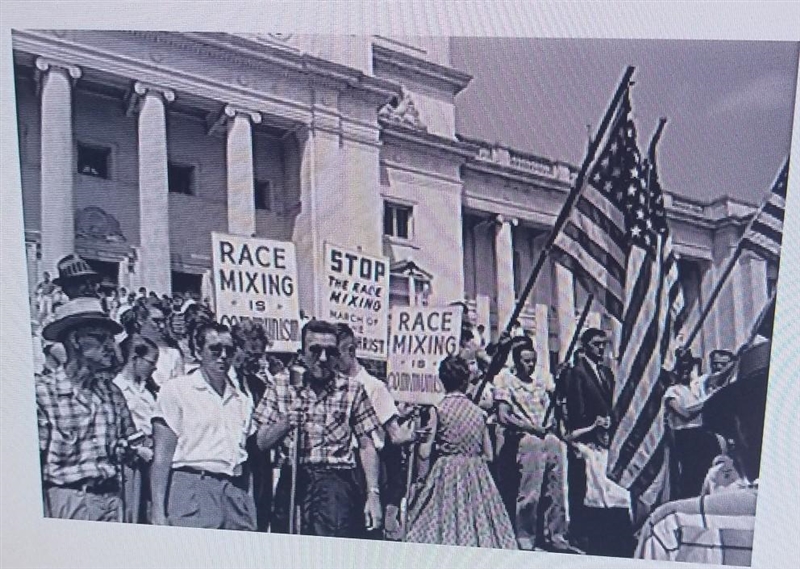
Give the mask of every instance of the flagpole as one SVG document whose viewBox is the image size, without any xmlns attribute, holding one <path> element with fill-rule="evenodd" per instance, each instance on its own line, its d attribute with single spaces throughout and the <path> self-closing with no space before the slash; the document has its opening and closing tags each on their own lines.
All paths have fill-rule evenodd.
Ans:
<svg viewBox="0 0 800 569">
<path fill-rule="evenodd" d="M 605 137 L 605 133 L 616 111 L 622 97 L 629 87 L 631 78 L 635 70 L 635 66 L 629 66 L 626 70 L 609 107 L 600 125 L 597 133 L 593 139 L 573 187 L 564 205 L 561 210 L 547 241 L 539 257 L 517 302 L 514 310 L 505 329 L 509 333 L 513 326 L 513 322 L 518 319 L 523 309 L 525 302 L 537 279 L 543 267 L 545 261 L 557 237 L 567 220 L 580 194 L 587 171 L 593 161 L 599 147 Z"/>
<path fill-rule="evenodd" d="M 718 282 L 700 316 L 686 340 L 683 344 L 683 350 L 689 349 L 702 327 L 722 289 L 741 255 L 743 251 L 741 239 L 733 255 L 727 264 Z"/>
<path fill-rule="evenodd" d="M 753 344 L 763 323 L 765 318 L 772 308 L 776 301 L 776 291 L 773 291 L 758 316 L 751 330 L 747 340 L 740 348 L 738 353 L 740 353 L 745 349 Z"/>
<path fill-rule="evenodd" d="M 620 82 L 609 106 L 599 126 L 596 134 L 591 141 L 582 165 L 574 184 L 557 218 L 544 247 L 540 253 L 523 290 L 519 296 L 514 309 L 505 328 L 505 333 L 510 334 L 514 322 L 519 318 L 527 299 L 543 268 L 546 260 L 555 241 L 566 222 L 581 192 L 586 174 L 601 144 L 605 138 L 605 134 L 619 106 L 621 99 L 630 86 L 635 67 L 628 66 Z M 487 372 L 473 398 L 475 402 L 479 401 L 486 384 L 499 372 L 507 357 L 508 350 L 500 347 L 494 355 Z"/>
</svg>

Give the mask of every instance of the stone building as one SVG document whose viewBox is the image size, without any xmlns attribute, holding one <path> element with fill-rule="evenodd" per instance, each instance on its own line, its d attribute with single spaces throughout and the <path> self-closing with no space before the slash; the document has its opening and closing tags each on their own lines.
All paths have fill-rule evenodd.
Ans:
<svg viewBox="0 0 800 569">
<path fill-rule="evenodd" d="M 190 290 L 209 296 L 212 230 L 295 242 L 301 281 L 301 306 L 308 314 L 320 313 L 316 282 L 325 241 L 391 258 L 391 302 L 440 304 L 466 299 L 478 321 L 494 332 L 504 324 L 576 175 L 577 166 L 459 135 L 456 131 L 457 94 L 469 86 L 471 76 L 450 66 L 449 39 L 120 31 L 27 31 L 13 32 L 25 236 L 30 290 L 61 256 L 76 250 L 110 280 L 131 289 L 143 286 L 158 293 Z M 669 194 L 667 207 L 687 297 L 696 306 L 704 301 L 754 207 L 725 197 L 706 204 Z M 776 266 L 745 254 L 699 338 L 701 351 L 737 345 L 775 285 Z M 554 361 L 565 346 L 586 294 L 565 269 L 550 263 L 519 320 Z M 592 314 L 592 321 L 602 325 L 602 315 Z"/>
</svg>

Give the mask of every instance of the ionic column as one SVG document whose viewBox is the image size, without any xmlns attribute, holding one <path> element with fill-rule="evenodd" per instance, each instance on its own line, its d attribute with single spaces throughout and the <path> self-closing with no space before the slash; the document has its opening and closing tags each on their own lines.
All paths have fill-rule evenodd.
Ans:
<svg viewBox="0 0 800 569">
<path fill-rule="evenodd" d="M 72 83 L 83 75 L 79 67 L 40 57 L 36 61 L 41 101 L 41 232 L 42 255 L 41 270 L 53 273 L 60 258 L 74 252 L 74 201 L 73 190 L 75 165 L 73 145 L 72 110 Z"/>
<path fill-rule="evenodd" d="M 252 124 L 260 124 L 262 119 L 260 113 L 235 107 L 226 104 L 210 131 L 220 130 L 223 125 L 227 126 L 226 156 L 227 164 L 227 209 L 229 233 L 252 237 L 256 233 L 253 142 L 252 133 Z"/>
<path fill-rule="evenodd" d="M 495 240 L 495 252 L 496 274 L 498 327 L 501 331 L 508 323 L 510 317 L 513 312 L 515 304 L 513 248 L 512 226 L 517 225 L 518 220 L 499 215 L 496 217 Z"/>
<path fill-rule="evenodd" d="M 129 103 L 128 113 L 138 112 L 138 152 L 140 231 L 140 285 L 159 294 L 171 293 L 171 265 L 169 219 L 168 157 L 165 104 L 175 100 L 175 94 L 172 90 L 141 82 L 135 82 Z"/>
<path fill-rule="evenodd" d="M 563 361 L 575 328 L 577 324 L 575 300 L 574 277 L 572 272 L 559 263 L 553 263 L 555 275 L 555 283 L 556 307 L 558 322 L 559 360 Z"/>
</svg>

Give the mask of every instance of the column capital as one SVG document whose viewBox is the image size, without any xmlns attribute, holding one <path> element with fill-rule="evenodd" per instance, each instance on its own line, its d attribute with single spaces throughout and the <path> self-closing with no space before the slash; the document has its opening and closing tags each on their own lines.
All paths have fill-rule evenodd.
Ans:
<svg viewBox="0 0 800 569">
<path fill-rule="evenodd" d="M 82 75 L 82 71 L 79 66 L 66 62 L 44 57 L 38 57 L 35 62 L 35 65 L 38 72 L 45 73 L 55 69 L 65 71 L 69 77 L 75 80 L 79 79 Z"/>
<path fill-rule="evenodd" d="M 232 104 L 227 104 L 216 113 L 209 113 L 207 120 L 207 131 L 209 135 L 218 135 L 222 133 L 229 122 L 239 116 L 246 118 L 253 124 L 260 124 L 262 121 L 262 116 L 260 112 L 242 107 Z"/>
<path fill-rule="evenodd" d="M 176 98 L 176 94 L 172 89 L 141 81 L 134 81 L 125 96 L 125 112 L 128 117 L 139 112 L 145 97 L 149 94 L 156 95 L 165 103 L 172 103 Z"/>
<path fill-rule="evenodd" d="M 497 214 L 494 218 L 495 223 L 499 226 L 501 226 L 504 224 L 508 224 L 514 227 L 519 224 L 519 220 L 516 218 L 508 216 L 501 214 Z"/>
<path fill-rule="evenodd" d="M 37 57 L 35 64 L 35 73 L 36 89 L 37 95 L 41 95 L 41 91 L 43 86 L 43 80 L 45 75 L 52 71 L 58 71 L 64 73 L 73 85 L 82 75 L 82 71 L 79 66 L 66 62 L 44 57 Z"/>
</svg>

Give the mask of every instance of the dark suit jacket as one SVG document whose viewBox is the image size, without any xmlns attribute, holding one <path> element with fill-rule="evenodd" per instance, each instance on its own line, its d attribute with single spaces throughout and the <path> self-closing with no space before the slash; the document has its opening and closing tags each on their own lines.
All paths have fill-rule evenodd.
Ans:
<svg viewBox="0 0 800 569">
<path fill-rule="evenodd" d="M 581 358 L 566 374 L 566 421 L 567 429 L 571 431 L 590 426 L 594 423 L 597 417 L 611 417 L 613 400 L 614 380 L 611 370 L 602 364 L 597 366 L 600 376 L 599 378 L 585 358 Z M 609 445 L 601 430 L 597 430 L 578 438 L 582 442 L 594 442 L 606 447 Z"/>
</svg>

